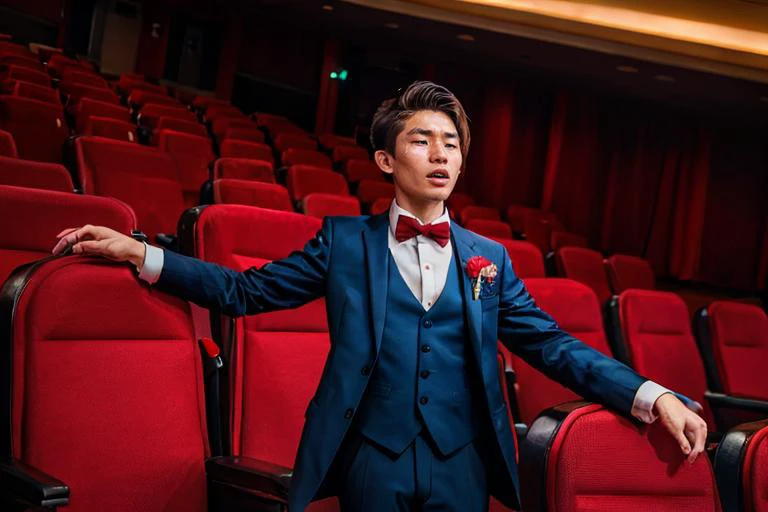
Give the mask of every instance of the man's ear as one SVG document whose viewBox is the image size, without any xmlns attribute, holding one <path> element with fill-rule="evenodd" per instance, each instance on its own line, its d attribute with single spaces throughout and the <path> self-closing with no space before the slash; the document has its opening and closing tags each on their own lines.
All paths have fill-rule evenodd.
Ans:
<svg viewBox="0 0 768 512">
<path fill-rule="evenodd" d="M 389 174 L 393 174 L 393 163 L 394 157 L 387 152 L 383 150 L 377 150 L 374 154 L 374 160 L 378 166 L 384 173 Z"/>
</svg>

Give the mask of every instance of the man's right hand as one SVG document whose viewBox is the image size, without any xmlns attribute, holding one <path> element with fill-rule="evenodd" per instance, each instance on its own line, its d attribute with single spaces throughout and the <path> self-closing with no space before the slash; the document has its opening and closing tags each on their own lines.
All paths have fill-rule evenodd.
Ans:
<svg viewBox="0 0 768 512">
<path fill-rule="evenodd" d="M 67 247 L 71 245 L 73 254 L 98 255 L 119 262 L 128 261 L 140 269 L 144 262 L 146 248 L 144 244 L 126 235 L 102 226 L 86 225 L 82 227 L 66 229 L 57 235 L 58 241 L 52 252 L 54 255 L 61 254 Z"/>
</svg>

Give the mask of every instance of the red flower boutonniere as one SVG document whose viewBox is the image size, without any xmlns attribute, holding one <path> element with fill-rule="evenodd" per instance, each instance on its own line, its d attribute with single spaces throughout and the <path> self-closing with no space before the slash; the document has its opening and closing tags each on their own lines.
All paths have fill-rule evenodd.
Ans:
<svg viewBox="0 0 768 512">
<path fill-rule="evenodd" d="M 479 298 L 482 281 L 485 279 L 489 284 L 492 283 L 497 274 L 497 268 L 495 264 L 483 256 L 474 256 L 468 260 L 466 266 L 466 271 L 472 281 L 473 287 L 473 300 L 477 300 Z"/>
</svg>

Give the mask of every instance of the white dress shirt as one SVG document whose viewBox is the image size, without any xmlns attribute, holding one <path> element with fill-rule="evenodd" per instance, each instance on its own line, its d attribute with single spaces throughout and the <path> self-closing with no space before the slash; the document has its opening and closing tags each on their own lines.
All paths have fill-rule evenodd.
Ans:
<svg viewBox="0 0 768 512">
<path fill-rule="evenodd" d="M 393 200 L 389 212 L 388 246 L 399 272 L 410 290 L 425 309 L 429 310 L 439 297 L 444 288 L 452 255 L 452 245 L 450 240 L 444 248 L 430 238 L 420 235 L 398 243 L 395 234 L 398 216 L 402 215 L 415 218 L 420 224 L 424 223 L 411 213 L 403 209 Z M 631 414 L 638 419 L 646 423 L 652 423 L 657 419 L 652 407 L 660 396 L 671 391 L 650 380 L 643 383 L 638 389 L 634 398 Z M 151 284 L 158 280 L 162 271 L 164 260 L 164 253 L 162 249 L 146 244 L 145 262 L 139 270 L 139 278 Z M 447 210 L 432 223 L 451 222 Z"/>
</svg>

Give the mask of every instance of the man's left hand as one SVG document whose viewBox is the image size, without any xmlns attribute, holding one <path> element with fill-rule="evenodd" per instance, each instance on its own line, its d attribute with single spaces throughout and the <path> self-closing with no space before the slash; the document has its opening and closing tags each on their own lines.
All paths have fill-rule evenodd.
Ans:
<svg viewBox="0 0 768 512">
<path fill-rule="evenodd" d="M 654 405 L 654 412 L 665 427 L 680 445 L 682 451 L 687 457 L 688 462 L 692 464 L 705 449 L 707 434 L 707 426 L 705 421 L 697 414 L 684 405 L 677 397 L 670 393 L 665 393 L 659 397 Z"/>
</svg>

